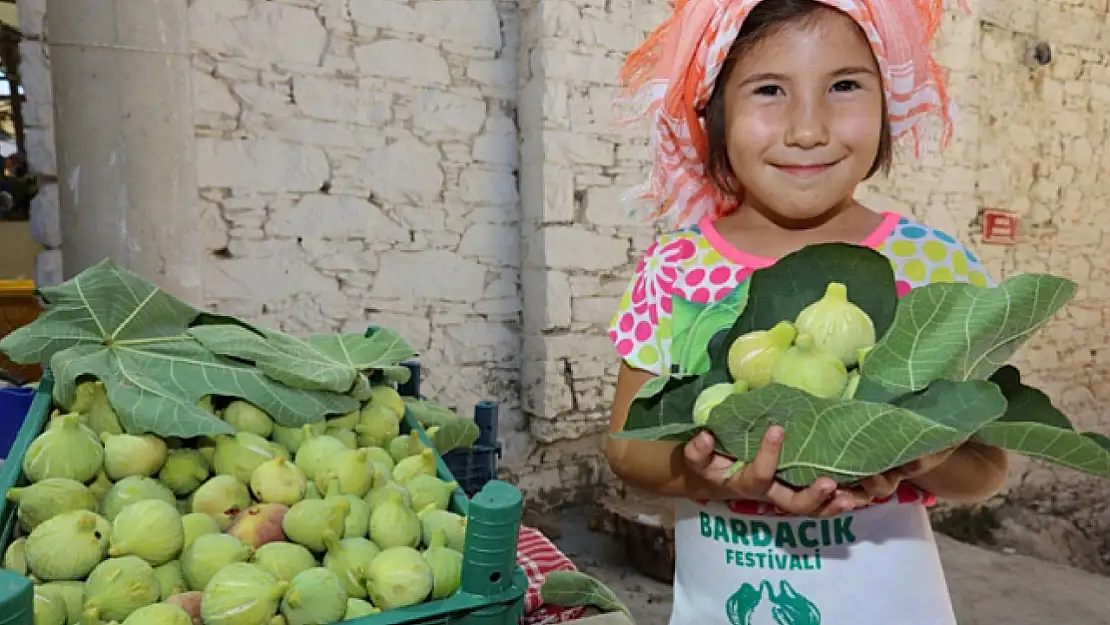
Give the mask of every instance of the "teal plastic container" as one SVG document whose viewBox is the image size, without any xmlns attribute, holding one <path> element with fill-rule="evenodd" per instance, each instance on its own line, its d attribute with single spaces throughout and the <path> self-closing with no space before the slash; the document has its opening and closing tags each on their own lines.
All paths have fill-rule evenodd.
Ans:
<svg viewBox="0 0 1110 625">
<path fill-rule="evenodd" d="M 450 510 L 468 516 L 461 589 L 454 597 L 343 622 L 352 625 L 516 625 L 522 615 L 528 578 L 516 563 L 516 553 L 522 514 L 522 495 L 516 487 L 502 481 L 491 481 L 469 501 L 460 489 L 453 495 Z M 22 461 L 31 442 L 43 429 L 52 409 L 53 374 L 47 369 L 6 462 L 0 472 L 0 493 L 26 482 L 21 469 Z M 0 625 L 33 625 L 33 591 L 26 578 L 0 569 Z M 0 497 L 0 547 L 6 548 L 14 538 L 17 527 L 16 505 Z M 439 478 L 449 482 L 455 481 L 442 458 L 437 456 Z M 406 429 L 411 430 L 417 425 L 410 414 L 405 414 Z M 420 438 L 430 446 L 430 441 L 419 431 Z"/>
<path fill-rule="evenodd" d="M 29 579 L 12 571 L 0 570 L 0 625 L 33 625 L 33 587 Z"/>
</svg>

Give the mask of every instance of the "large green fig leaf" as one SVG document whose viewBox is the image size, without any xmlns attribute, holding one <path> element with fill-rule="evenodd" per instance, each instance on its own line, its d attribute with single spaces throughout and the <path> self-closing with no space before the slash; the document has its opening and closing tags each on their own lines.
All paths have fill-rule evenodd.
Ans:
<svg viewBox="0 0 1110 625">
<path fill-rule="evenodd" d="M 453 450 L 471 448 L 476 442 L 480 435 L 480 430 L 473 421 L 459 417 L 454 420 L 447 422 L 440 426 L 435 426 L 438 428 L 430 438 L 435 448 L 441 455 Z"/>
<path fill-rule="evenodd" d="M 426 431 L 437 427 L 436 433 L 430 438 L 437 451 L 442 454 L 455 449 L 462 449 L 472 447 L 480 437 L 480 430 L 478 426 L 473 420 L 462 417 L 449 408 L 435 402 L 420 399 L 406 398 L 405 402 L 407 410 L 418 423 Z"/>
<path fill-rule="evenodd" d="M 380 375 L 382 380 L 387 383 L 398 384 L 404 384 L 410 381 L 412 376 L 412 372 L 409 368 L 402 365 L 388 365 L 381 367 L 375 368 L 373 375 Z"/>
<path fill-rule="evenodd" d="M 1039 390 L 1022 384 L 1019 370 L 1008 364 L 997 371 L 990 380 L 998 385 L 1008 402 L 1006 413 L 1000 419 L 984 426 L 975 437 L 984 443 L 1028 456 L 1046 460 L 1096 476 L 1110 478 L 1110 438 L 1100 433 L 1075 431 L 1069 419 L 1055 407 L 1049 397 Z"/>
<path fill-rule="evenodd" d="M 611 589 L 595 578 L 579 571 L 555 571 L 548 574 L 540 590 L 540 596 L 545 604 L 567 607 L 586 606 L 598 608 L 602 613 L 622 612 L 630 615 L 629 611 Z"/>
<path fill-rule="evenodd" d="M 382 328 L 367 337 L 361 333 L 333 334 L 317 334 L 302 338 L 273 330 L 260 328 L 252 329 L 239 324 L 207 324 L 191 328 L 188 333 L 208 349 L 218 354 L 250 361 L 268 376 L 293 388 L 359 394 L 356 387 L 369 385 L 361 372 L 393 366 L 416 355 L 410 344 L 394 331 Z"/>
<path fill-rule="evenodd" d="M 60 286 L 41 289 L 47 307 L 37 319 L 0 340 L 0 348 L 13 362 L 48 364 L 55 373 L 54 397 L 60 405 L 69 405 L 73 401 L 77 378 L 91 375 L 103 380 L 110 401 L 128 432 L 149 432 L 164 436 L 188 437 L 231 433 L 231 427 L 197 406 L 203 396 L 213 394 L 241 398 L 266 411 L 283 425 L 294 426 L 357 409 L 356 399 L 326 392 L 296 390 L 280 384 L 249 364 L 211 353 L 186 333 L 190 324 L 201 312 L 133 273 L 105 260 Z"/>
<path fill-rule="evenodd" d="M 615 439 L 623 439 L 653 441 L 669 441 L 686 442 L 693 438 L 695 434 L 706 428 L 691 422 L 673 422 L 637 429 L 626 429 L 611 435 Z"/>
<path fill-rule="evenodd" d="M 711 371 L 699 376 L 691 375 L 665 375 L 648 380 L 640 390 L 630 406 L 627 420 L 624 428 L 626 432 L 672 424 L 691 424 L 694 403 L 701 391 L 716 383 L 728 381 L 728 374 L 717 371 Z"/>
<path fill-rule="evenodd" d="M 1001 416 L 1006 408 L 1006 401 L 996 385 L 985 381 L 952 382 L 941 380 L 923 392 L 902 397 L 894 404 L 819 398 L 795 389 L 775 384 L 746 393 L 733 395 L 713 409 L 705 428 L 712 432 L 720 448 L 730 456 L 746 462 L 753 460 L 769 425 L 781 424 L 786 430 L 780 462 L 779 478 L 796 486 L 808 485 L 819 477 L 827 476 L 841 483 L 851 483 L 965 441 L 984 425 Z M 660 423 L 642 430 L 625 430 L 618 437 L 645 440 L 689 440 L 700 428 L 692 425 L 688 415 L 685 422 Z"/>
<path fill-rule="evenodd" d="M 838 243 L 827 243 L 807 246 L 780 259 L 774 265 L 753 272 L 748 282 L 747 303 L 723 343 L 724 348 L 713 354 L 713 368 L 727 368 L 727 349 L 739 336 L 755 330 L 766 330 L 783 320 L 793 321 L 803 308 L 823 297 L 830 281 L 845 283 L 850 300 L 871 316 L 877 336 L 882 336 L 892 322 L 898 302 L 894 274 L 889 260 L 879 252 L 863 246 Z"/>
<path fill-rule="evenodd" d="M 921 390 L 939 379 L 959 380 L 988 379 L 1041 327 L 1075 295 L 1076 284 L 1069 279 L 1043 274 L 1028 274 L 1009 278 L 994 288 L 983 288 L 968 284 L 936 283 L 913 289 L 901 299 L 889 330 L 868 355 L 863 369 L 864 376 L 887 388 L 904 392 Z"/>
<path fill-rule="evenodd" d="M 404 401 L 407 410 L 418 423 L 426 428 L 441 426 L 450 421 L 461 419 L 452 409 L 439 403 L 423 399 L 410 398 L 406 397 Z"/>
<path fill-rule="evenodd" d="M 722 330 L 726 331 L 731 328 L 738 318 L 745 305 L 749 283 L 744 281 L 726 297 L 718 301 L 706 304 L 699 304 L 677 297 L 672 298 L 672 326 L 674 334 L 672 338 L 671 348 L 674 372 L 682 374 L 700 374 L 710 370 L 711 362 L 708 346 L 713 337 Z"/>
</svg>

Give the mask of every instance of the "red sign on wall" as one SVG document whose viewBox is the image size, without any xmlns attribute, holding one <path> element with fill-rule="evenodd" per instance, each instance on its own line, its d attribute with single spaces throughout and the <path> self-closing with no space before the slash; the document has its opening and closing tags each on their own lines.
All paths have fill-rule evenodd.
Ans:
<svg viewBox="0 0 1110 625">
<path fill-rule="evenodd" d="M 1019 232 L 1019 219 L 1017 215 L 1009 211 L 998 209 L 988 208 L 983 210 L 982 221 L 982 239 L 985 244 L 1008 245 L 1013 245 L 1017 243 Z"/>
</svg>

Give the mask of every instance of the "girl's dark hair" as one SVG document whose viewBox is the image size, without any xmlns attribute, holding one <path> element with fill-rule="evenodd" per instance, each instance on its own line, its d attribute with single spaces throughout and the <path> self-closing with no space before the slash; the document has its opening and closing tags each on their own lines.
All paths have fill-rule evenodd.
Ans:
<svg viewBox="0 0 1110 625">
<path fill-rule="evenodd" d="M 790 26 L 803 25 L 816 19 L 823 11 L 836 10 L 817 0 L 764 0 L 755 7 L 744 21 L 737 38 L 730 49 L 703 113 L 708 141 L 707 173 L 714 184 L 722 192 L 737 197 L 742 191 L 731 167 L 727 150 L 725 103 L 724 91 L 730 75 L 739 60 L 758 43 Z M 881 136 L 875 160 L 866 177 L 870 178 L 879 171 L 886 172 L 890 169 L 893 157 L 893 144 L 884 94 L 883 108 L 884 112 L 881 122 Z"/>
</svg>

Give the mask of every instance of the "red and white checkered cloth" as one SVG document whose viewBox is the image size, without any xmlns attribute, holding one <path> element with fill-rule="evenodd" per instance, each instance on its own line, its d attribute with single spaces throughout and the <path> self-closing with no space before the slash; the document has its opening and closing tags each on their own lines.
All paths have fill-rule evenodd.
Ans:
<svg viewBox="0 0 1110 625">
<path fill-rule="evenodd" d="M 557 571 L 577 571 L 576 565 L 539 531 L 533 528 L 521 527 L 517 551 L 517 562 L 527 576 L 529 583 L 525 599 L 524 614 L 520 621 L 520 625 L 551 625 L 575 620 L 583 617 L 586 610 L 582 607 L 563 607 L 543 604 L 540 595 L 541 588 L 549 573 Z"/>
</svg>

